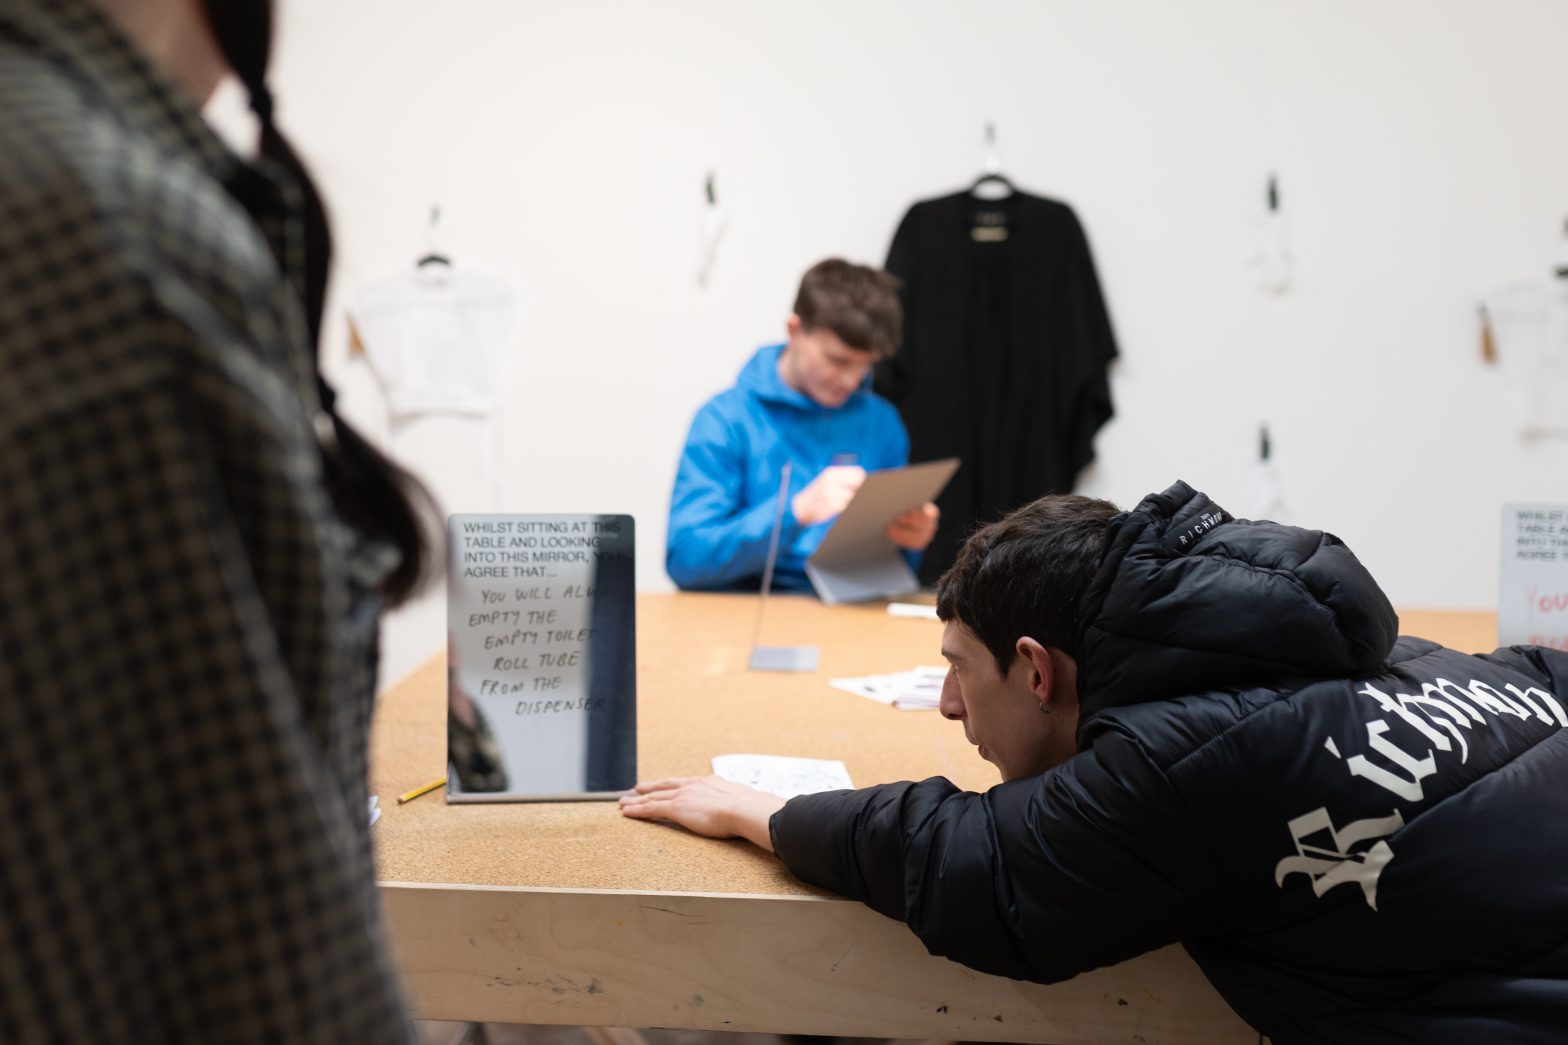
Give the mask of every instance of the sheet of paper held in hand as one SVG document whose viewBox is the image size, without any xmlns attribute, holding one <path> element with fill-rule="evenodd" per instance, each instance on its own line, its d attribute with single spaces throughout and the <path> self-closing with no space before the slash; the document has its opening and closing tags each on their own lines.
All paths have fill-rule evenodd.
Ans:
<svg viewBox="0 0 1568 1045">
<path fill-rule="evenodd" d="M 839 515 L 806 565 L 806 572 L 821 600 L 829 604 L 860 602 L 904 594 L 919 589 L 919 580 L 898 547 L 885 535 L 889 523 L 901 513 L 936 499 L 960 464 L 955 457 L 903 467 L 870 472 L 843 513 Z"/>
<path fill-rule="evenodd" d="M 450 518 L 448 725 L 448 802 L 610 798 L 634 786 L 636 774 L 634 527 L 628 515 L 455 515 Z"/>
<path fill-rule="evenodd" d="M 753 754 L 714 755 L 712 762 L 715 775 L 730 781 L 743 784 L 787 799 L 806 794 L 854 788 L 842 761 Z"/>
<path fill-rule="evenodd" d="M 1528 644 L 1568 650 L 1568 505 L 1553 505 L 1508 505 L 1503 509 L 1499 610 L 1499 645 Z"/>
</svg>

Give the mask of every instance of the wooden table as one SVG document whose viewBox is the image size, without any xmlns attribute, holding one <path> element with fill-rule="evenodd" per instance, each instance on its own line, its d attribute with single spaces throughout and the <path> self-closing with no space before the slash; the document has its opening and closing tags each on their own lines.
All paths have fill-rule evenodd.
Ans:
<svg viewBox="0 0 1568 1045">
<path fill-rule="evenodd" d="M 393 797 L 445 773 L 445 658 L 437 657 L 384 694 L 375 720 L 373 784 L 385 811 L 376 829 L 386 922 L 417 1012 L 422 1019 L 1036 1042 L 1254 1043 L 1258 1038 L 1225 1005 L 1181 949 L 1172 947 L 1050 987 L 986 976 L 929 954 L 905 926 L 794 880 L 776 859 L 745 843 L 704 840 L 672 827 L 622 819 L 613 803 L 447 805 L 439 791 L 399 807 Z M 642 778 L 707 772 L 712 755 L 742 752 L 842 759 L 857 785 L 943 774 L 967 789 L 986 789 L 999 779 L 964 740 L 961 728 L 932 712 L 897 711 L 831 688 L 827 679 L 939 664 L 939 623 L 889 617 L 883 607 L 827 607 L 801 596 L 770 599 L 763 643 L 821 645 L 820 671 L 793 675 L 746 671 L 756 604 L 753 595 L 648 594 L 638 601 L 639 771 Z M 1471 651 L 1495 645 L 1494 614 L 1431 611 L 1403 614 L 1404 630 Z"/>
</svg>

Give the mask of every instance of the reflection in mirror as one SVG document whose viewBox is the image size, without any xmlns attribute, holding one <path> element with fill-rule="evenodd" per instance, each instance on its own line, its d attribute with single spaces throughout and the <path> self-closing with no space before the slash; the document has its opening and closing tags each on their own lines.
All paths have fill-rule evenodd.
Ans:
<svg viewBox="0 0 1568 1045">
<path fill-rule="evenodd" d="M 449 802 L 611 798 L 634 785 L 636 773 L 634 522 L 628 515 L 455 515 L 450 518 L 448 722 Z"/>
</svg>

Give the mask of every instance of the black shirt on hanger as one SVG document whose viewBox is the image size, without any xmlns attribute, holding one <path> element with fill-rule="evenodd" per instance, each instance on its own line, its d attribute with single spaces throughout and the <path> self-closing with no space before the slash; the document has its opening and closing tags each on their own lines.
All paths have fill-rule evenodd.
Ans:
<svg viewBox="0 0 1568 1045">
<path fill-rule="evenodd" d="M 876 390 L 898 406 L 910 434 L 912 462 L 959 455 L 964 464 L 938 500 L 942 526 L 922 561 L 921 581 L 932 584 L 955 559 L 958 547 L 973 528 L 1044 494 L 1070 492 L 1079 471 L 1093 459 L 1093 436 L 1113 413 L 1106 367 L 1118 353 L 1085 235 L 1072 209 L 1063 203 L 1018 192 L 999 200 L 983 200 L 965 192 L 916 203 L 901 220 L 885 267 L 901 280 L 906 333 L 898 355 L 877 367 Z"/>
</svg>

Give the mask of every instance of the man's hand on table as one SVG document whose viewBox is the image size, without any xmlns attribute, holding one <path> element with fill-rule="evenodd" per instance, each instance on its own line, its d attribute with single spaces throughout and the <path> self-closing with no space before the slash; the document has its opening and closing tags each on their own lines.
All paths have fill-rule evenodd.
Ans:
<svg viewBox="0 0 1568 1045">
<path fill-rule="evenodd" d="M 783 798 L 710 775 L 698 777 L 682 777 L 639 783 L 632 794 L 622 796 L 619 801 L 621 812 L 630 818 L 668 820 L 706 837 L 719 838 L 742 837 L 772 853 L 769 820 L 785 803 Z"/>
</svg>

